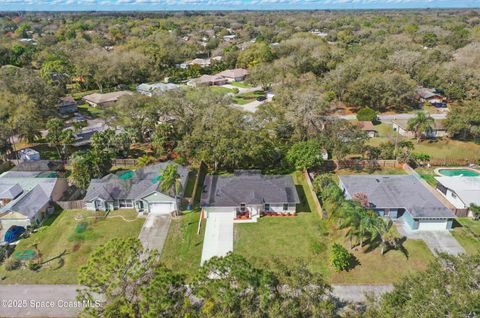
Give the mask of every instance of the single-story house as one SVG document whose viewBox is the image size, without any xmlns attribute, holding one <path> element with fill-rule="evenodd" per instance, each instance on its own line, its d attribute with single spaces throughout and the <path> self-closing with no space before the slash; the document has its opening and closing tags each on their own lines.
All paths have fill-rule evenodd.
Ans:
<svg viewBox="0 0 480 318">
<path fill-rule="evenodd" d="M 344 192 L 346 199 L 352 199 L 356 193 L 363 193 L 367 195 L 369 207 L 375 211 L 381 216 L 393 219 L 401 218 L 408 226 L 412 230 L 437 231 L 451 229 L 453 220 L 456 216 L 428 189 L 413 175 L 347 175 L 345 176 L 339 176 L 340 181 L 339 186 Z"/>
<path fill-rule="evenodd" d="M 177 171 L 180 176 L 182 188 L 185 189 L 188 177 L 189 169 L 171 162 L 163 162 L 138 169 L 134 171 L 125 171 L 107 175 L 100 179 L 93 179 L 88 187 L 87 192 L 83 200 L 87 209 L 93 211 L 97 210 L 106 211 L 118 209 L 131 209 L 135 208 L 139 213 L 152 214 L 169 214 L 178 209 L 178 199 L 182 197 L 182 193 L 178 194 L 176 199 L 171 192 L 166 193 L 160 190 L 160 186 L 162 178 L 161 171 L 171 164 L 177 165 Z"/>
<path fill-rule="evenodd" d="M 415 137 L 415 132 L 408 130 L 408 119 L 396 119 L 392 121 L 392 126 L 394 131 L 398 131 L 399 134 L 406 137 L 413 138 Z M 430 132 L 424 133 L 424 137 L 430 138 L 434 138 L 447 137 L 448 133 L 443 120 L 435 120 L 435 126 Z"/>
<path fill-rule="evenodd" d="M 59 200 L 68 186 L 66 179 L 62 178 L 57 178 L 56 175 L 49 174 L 39 171 L 7 171 L 0 175 L 0 232 L 2 233 L 1 242 L 3 239 L 3 234 L 13 225 L 25 227 L 39 224 L 50 213 L 53 202 Z"/>
<path fill-rule="evenodd" d="M 436 89 L 420 87 L 416 90 L 417 96 L 421 103 L 423 103 L 427 102 L 436 107 L 447 107 L 446 98 L 440 94 L 436 92 Z"/>
<path fill-rule="evenodd" d="M 202 86 L 211 86 L 218 85 L 218 86 L 227 84 L 228 81 L 224 77 L 216 75 L 203 75 L 198 78 L 193 79 L 189 81 L 188 81 L 187 85 L 195 87 Z"/>
<path fill-rule="evenodd" d="M 160 83 L 148 84 L 145 83 L 138 85 L 136 89 L 138 93 L 148 96 L 160 95 L 164 92 L 177 89 L 178 85 L 171 83 Z"/>
<path fill-rule="evenodd" d="M 106 93 L 104 94 L 96 93 L 84 96 L 82 99 L 89 104 L 94 107 L 104 107 L 109 106 L 113 104 L 118 101 L 119 98 L 123 96 L 133 95 L 133 92 L 127 91 L 118 91 L 116 92 Z"/>
<path fill-rule="evenodd" d="M 359 128 L 367 134 L 369 138 L 372 138 L 376 136 L 377 135 L 377 131 L 371 121 L 359 121 L 355 123 Z"/>
<path fill-rule="evenodd" d="M 242 68 L 238 68 L 234 69 L 231 69 L 223 71 L 215 75 L 225 78 L 227 81 L 232 82 L 234 81 L 237 82 L 245 80 L 246 76 L 249 74 L 248 70 Z"/>
<path fill-rule="evenodd" d="M 33 149 L 29 148 L 25 148 L 18 151 L 19 159 L 22 161 L 34 161 L 39 160 L 41 159 L 40 154 L 39 152 Z"/>
<path fill-rule="evenodd" d="M 105 131 L 110 128 L 109 126 L 103 123 L 98 123 L 97 125 L 85 127 L 81 129 L 73 134 L 74 138 L 74 146 L 77 147 L 88 145 L 91 143 L 91 137 L 96 133 Z"/>
<path fill-rule="evenodd" d="M 436 189 L 440 192 L 445 196 L 450 203 L 458 209 L 463 209 L 468 210 L 471 204 L 474 204 L 480 206 L 480 177 L 454 176 L 449 177 L 445 176 L 443 177 L 434 177 L 438 181 Z"/>
<path fill-rule="evenodd" d="M 63 115 L 63 114 L 74 113 L 78 111 L 77 104 L 77 103 L 72 96 L 68 96 L 60 98 L 60 102 L 57 106 L 58 112 Z"/>
<path fill-rule="evenodd" d="M 208 218 L 210 214 L 214 213 L 231 214 L 233 219 L 237 218 L 241 215 L 248 215 L 248 218 L 256 220 L 264 212 L 270 212 L 287 213 L 292 214 L 296 213 L 296 205 L 300 203 L 294 182 L 290 175 L 262 175 L 260 171 L 256 170 L 237 170 L 234 175 L 230 176 L 206 175 L 201 198 L 201 204 L 204 211 L 204 217 Z"/>
</svg>

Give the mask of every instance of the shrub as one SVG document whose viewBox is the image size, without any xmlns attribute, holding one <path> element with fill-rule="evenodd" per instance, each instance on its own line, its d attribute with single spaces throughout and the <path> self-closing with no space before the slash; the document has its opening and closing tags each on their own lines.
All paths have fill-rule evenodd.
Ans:
<svg viewBox="0 0 480 318">
<path fill-rule="evenodd" d="M 362 121 L 368 121 L 375 122 L 377 119 L 377 112 L 374 110 L 368 107 L 367 107 L 360 109 L 357 113 L 357 120 Z"/>
<path fill-rule="evenodd" d="M 85 232 L 87 228 L 88 224 L 87 222 L 82 222 L 78 224 L 75 228 L 75 233 L 79 234 Z"/>
<path fill-rule="evenodd" d="M 4 266 L 5 270 L 10 271 L 12 271 L 17 269 L 20 267 L 21 263 L 20 261 L 11 257 L 12 258 L 9 258 L 5 261 Z"/>
<path fill-rule="evenodd" d="M 40 269 L 40 265 L 30 260 L 30 261 L 27 262 L 27 268 L 32 271 L 38 271 L 36 270 Z"/>
<path fill-rule="evenodd" d="M 353 255 L 347 251 L 344 247 L 339 244 L 335 243 L 332 247 L 331 254 L 331 262 L 333 266 L 336 271 L 341 271 L 348 270 L 351 266 Z"/>
<path fill-rule="evenodd" d="M 0 246 L 0 264 L 8 257 L 8 253 L 7 246 Z"/>
</svg>

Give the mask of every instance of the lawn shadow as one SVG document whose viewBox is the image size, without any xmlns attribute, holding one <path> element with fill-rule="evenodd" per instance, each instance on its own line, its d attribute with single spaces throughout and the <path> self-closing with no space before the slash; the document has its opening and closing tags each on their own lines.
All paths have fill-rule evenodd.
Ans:
<svg viewBox="0 0 480 318">
<path fill-rule="evenodd" d="M 312 211 L 308 202 L 304 189 L 303 185 L 295 185 L 295 187 L 299 197 L 300 203 L 296 205 L 296 211 L 299 212 L 310 212 Z"/>
<path fill-rule="evenodd" d="M 459 228 L 465 227 L 462 224 L 455 219 L 453 219 L 452 225 L 452 229 Z"/>
</svg>

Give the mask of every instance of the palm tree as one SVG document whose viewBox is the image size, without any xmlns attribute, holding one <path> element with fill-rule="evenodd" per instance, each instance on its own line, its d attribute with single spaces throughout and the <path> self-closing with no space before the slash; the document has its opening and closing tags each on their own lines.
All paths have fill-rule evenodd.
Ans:
<svg viewBox="0 0 480 318">
<path fill-rule="evenodd" d="M 380 238 L 381 242 L 381 254 L 384 255 L 386 248 L 392 247 L 397 249 L 400 242 L 400 238 L 398 233 L 393 226 L 393 220 L 385 220 L 381 218 L 378 218 L 376 224 L 372 228 L 372 239 Z"/>
<path fill-rule="evenodd" d="M 350 249 L 354 248 L 353 247 L 353 238 L 357 238 L 360 237 L 360 232 L 359 230 L 363 215 L 363 209 L 356 204 L 351 201 L 345 201 L 340 208 L 342 214 L 339 219 L 340 223 L 340 228 L 343 229 L 348 228 L 346 235 L 349 239 L 350 245 Z"/>
<path fill-rule="evenodd" d="M 161 170 L 161 174 L 163 178 L 162 182 L 160 184 L 160 189 L 164 192 L 172 193 L 175 199 L 176 203 L 175 215 L 178 216 L 178 195 L 182 190 L 181 178 L 177 171 L 177 166 L 173 164 L 169 164 L 162 172 Z"/>
<path fill-rule="evenodd" d="M 416 116 L 408 120 L 408 130 L 416 132 L 415 133 L 415 135 L 417 139 L 417 144 L 421 141 L 422 134 L 427 133 L 433 130 L 435 123 L 434 118 L 431 117 L 429 113 L 422 111 L 418 111 L 420 112 L 417 112 Z"/>
</svg>

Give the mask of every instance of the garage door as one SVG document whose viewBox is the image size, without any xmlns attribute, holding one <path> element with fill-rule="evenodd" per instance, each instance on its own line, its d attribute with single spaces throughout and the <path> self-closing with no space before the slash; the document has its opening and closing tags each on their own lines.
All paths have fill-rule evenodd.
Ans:
<svg viewBox="0 0 480 318">
<path fill-rule="evenodd" d="M 418 230 L 431 231 L 439 231 L 446 230 L 447 226 L 447 221 L 441 220 L 429 220 L 421 221 L 420 219 Z"/>
<path fill-rule="evenodd" d="M 166 203 L 150 203 L 150 213 L 156 215 L 166 214 L 170 214 L 173 210 L 173 204 L 169 202 L 164 202 Z"/>
</svg>

